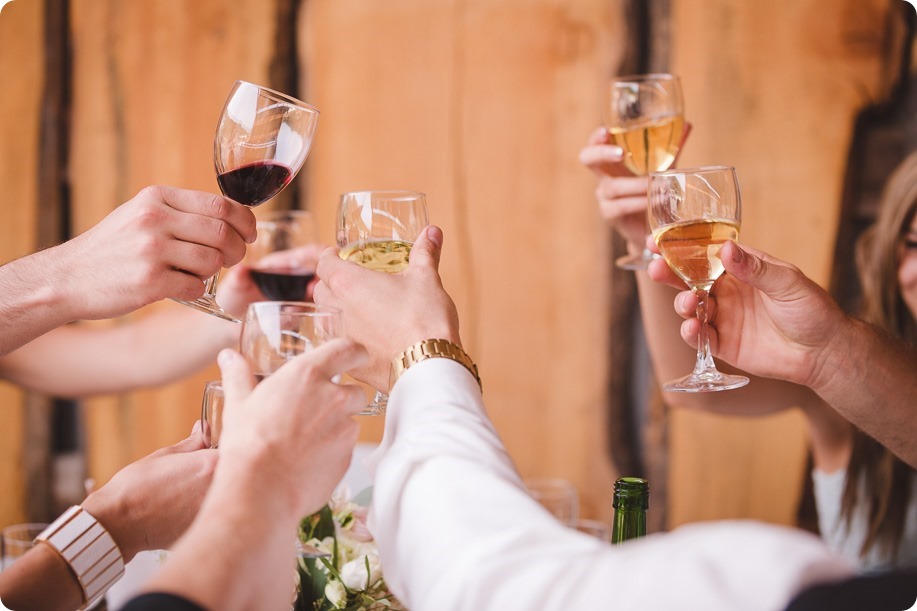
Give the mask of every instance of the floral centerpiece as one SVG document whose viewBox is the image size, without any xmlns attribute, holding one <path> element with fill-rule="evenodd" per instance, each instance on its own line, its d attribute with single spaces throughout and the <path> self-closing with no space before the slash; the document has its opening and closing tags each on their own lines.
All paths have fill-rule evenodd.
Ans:
<svg viewBox="0 0 917 611">
<path fill-rule="evenodd" d="M 299 538 L 301 542 L 329 555 L 321 558 L 303 557 L 298 560 L 298 595 L 293 607 L 293 611 L 372 611 L 390 609 L 405 609 L 388 590 L 384 580 L 377 548 L 366 525 L 366 519 L 372 491 L 371 487 L 350 500 L 347 489 L 336 494 L 322 510 L 303 519 L 300 526 Z"/>
</svg>

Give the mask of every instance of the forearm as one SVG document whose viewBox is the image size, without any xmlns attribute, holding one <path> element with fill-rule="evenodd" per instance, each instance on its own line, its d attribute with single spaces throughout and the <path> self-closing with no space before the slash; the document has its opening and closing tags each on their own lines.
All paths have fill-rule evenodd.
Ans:
<svg viewBox="0 0 917 611">
<path fill-rule="evenodd" d="M 436 358 L 411 368 L 393 389 L 386 416 L 386 436 L 379 450 L 370 525 L 379 546 L 387 581 L 396 596 L 411 609 L 565 609 L 593 607 L 613 592 L 615 604 L 621 608 L 679 608 L 689 599 L 694 607 L 708 609 L 780 609 L 795 592 L 812 581 L 845 575 L 849 570 L 814 537 L 784 528 L 754 524 L 722 523 L 696 526 L 616 547 L 564 527 L 527 494 L 511 461 L 484 412 L 475 381 L 460 365 Z M 745 550 L 739 554 L 723 555 L 724 548 Z"/>
<path fill-rule="evenodd" d="M 215 482 L 192 526 L 174 547 L 164 567 L 143 589 L 148 592 L 163 592 L 178 595 L 195 602 L 205 608 L 229 611 L 251 609 L 283 609 L 292 600 L 295 559 L 295 539 L 300 517 L 283 496 L 265 486 L 255 468 L 232 475 L 224 473 L 219 482 Z"/>
<path fill-rule="evenodd" d="M 810 387 L 841 415 L 912 466 L 917 467 L 917 356 L 917 350 L 865 323 L 853 319 L 849 319 L 832 338 L 832 342 L 822 351 L 823 357 L 810 382 Z"/>
<path fill-rule="evenodd" d="M 74 309 L 62 289 L 69 273 L 59 255 L 61 246 L 30 255 L 0 266 L 0 356 L 4 355 L 52 329 L 75 319 Z"/>
<path fill-rule="evenodd" d="M 83 604 L 82 590 L 73 572 L 59 554 L 49 546 L 40 543 L 12 565 L 0 573 L 0 599 L 6 607 L 20 611 L 72 611 Z"/>
<path fill-rule="evenodd" d="M 34 390 L 58 396 L 80 397 L 86 395 L 116 393 L 140 387 L 160 385 L 190 374 L 213 362 L 220 349 L 234 345 L 238 340 L 238 325 L 177 306 L 173 308 L 154 313 L 139 320 L 102 328 L 69 325 L 55 329 L 7 355 L 0 357 L 0 377 Z"/>
</svg>

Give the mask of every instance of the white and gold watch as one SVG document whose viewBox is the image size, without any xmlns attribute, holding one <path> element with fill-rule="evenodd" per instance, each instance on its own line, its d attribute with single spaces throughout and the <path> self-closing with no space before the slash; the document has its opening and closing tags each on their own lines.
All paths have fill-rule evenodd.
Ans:
<svg viewBox="0 0 917 611">
<path fill-rule="evenodd" d="M 83 604 L 79 609 L 87 609 L 105 594 L 108 589 L 124 574 L 124 561 L 120 550 L 108 531 L 90 514 L 79 506 L 72 506 L 36 537 L 35 541 L 45 543 L 58 553 L 71 569 L 80 584 L 83 594 Z"/>
<path fill-rule="evenodd" d="M 401 353 L 391 363 L 390 387 L 394 385 L 398 378 L 410 367 L 429 358 L 448 358 L 465 366 L 474 377 L 482 390 L 482 385 L 477 366 L 463 349 L 449 340 L 443 339 L 425 339 L 414 344 Z"/>
</svg>

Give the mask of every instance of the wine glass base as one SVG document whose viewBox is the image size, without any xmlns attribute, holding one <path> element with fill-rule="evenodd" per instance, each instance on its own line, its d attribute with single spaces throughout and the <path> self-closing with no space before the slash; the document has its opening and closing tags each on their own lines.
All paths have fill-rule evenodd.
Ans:
<svg viewBox="0 0 917 611">
<path fill-rule="evenodd" d="M 216 301 L 214 297 L 206 294 L 201 297 L 192 301 L 188 301 L 173 299 L 173 301 L 189 306 L 198 310 L 235 323 L 242 323 L 241 319 L 224 310 Z"/>
<path fill-rule="evenodd" d="M 693 373 L 680 379 L 669 382 L 663 385 L 663 390 L 670 392 L 683 392 L 687 393 L 708 392 L 714 392 L 741 388 L 749 383 L 749 378 L 744 376 L 724 374 L 717 371 L 700 374 Z"/>
<path fill-rule="evenodd" d="M 388 395 L 378 392 L 377 391 L 371 402 L 361 411 L 357 413 L 357 415 L 364 416 L 377 416 L 384 415 L 387 405 Z"/>
</svg>

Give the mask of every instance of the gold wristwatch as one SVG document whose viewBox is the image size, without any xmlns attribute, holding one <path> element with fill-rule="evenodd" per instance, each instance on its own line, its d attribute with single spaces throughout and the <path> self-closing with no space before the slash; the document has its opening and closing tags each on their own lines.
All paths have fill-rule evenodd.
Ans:
<svg viewBox="0 0 917 611">
<path fill-rule="evenodd" d="M 417 342 L 401 353 L 392 361 L 390 380 L 391 387 L 407 369 L 416 364 L 430 358 L 448 358 L 461 364 L 468 369 L 482 390 L 482 385 L 477 366 L 462 348 L 446 339 L 428 339 Z"/>
</svg>

